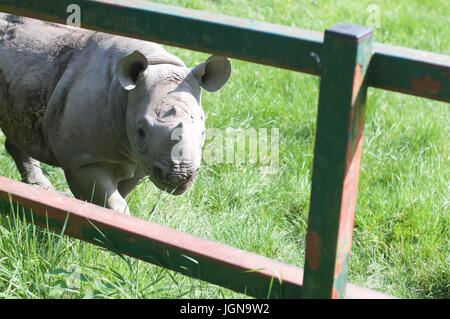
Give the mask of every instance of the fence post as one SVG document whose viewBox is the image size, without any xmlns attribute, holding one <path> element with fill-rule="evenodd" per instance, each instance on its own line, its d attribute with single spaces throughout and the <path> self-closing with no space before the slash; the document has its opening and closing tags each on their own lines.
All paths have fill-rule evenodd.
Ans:
<svg viewBox="0 0 450 319">
<path fill-rule="evenodd" d="M 304 280 L 304 298 L 344 298 L 353 227 L 362 143 L 362 134 L 364 123 L 364 109 L 367 90 L 366 73 L 372 53 L 372 30 L 366 27 L 344 24 L 338 24 L 327 30 L 326 29 L 321 57 L 322 67 L 312 181 L 311 199 L 307 232 Z"/>
</svg>

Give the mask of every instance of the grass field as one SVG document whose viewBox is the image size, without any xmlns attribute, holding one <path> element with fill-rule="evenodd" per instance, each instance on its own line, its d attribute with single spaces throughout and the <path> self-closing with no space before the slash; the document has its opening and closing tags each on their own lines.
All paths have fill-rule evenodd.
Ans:
<svg viewBox="0 0 450 319">
<path fill-rule="evenodd" d="M 149 182 L 142 183 L 129 197 L 132 212 L 139 217 L 203 237 L 303 267 L 304 239 L 310 192 L 310 182 L 319 78 L 235 60 L 231 82 L 218 94 L 204 94 L 203 102 L 209 128 L 266 128 L 277 127 L 280 131 L 280 165 L 276 174 L 261 175 L 259 165 L 205 164 L 193 189 L 184 196 L 176 197 L 161 193 Z M 349 276 L 351 282 L 405 298 L 450 298 L 449 135 L 450 110 L 446 104 L 379 90 L 371 89 L 369 94 L 362 165 Z M 125 258 L 87 244 L 42 231 L 11 217 L 0 216 L 0 297 L 26 298 L 55 297 L 73 298 L 90 297 L 134 298 L 226 298 L 243 296 L 228 290 L 205 283 L 129 258 Z M 375 41 L 450 55 L 450 7 L 446 1 L 370 1 L 216 0 L 167 0 L 162 2 L 320 31 L 338 22 L 366 23 L 369 17 L 368 6 L 378 4 L 381 27 L 375 30 Z M 0 175 L 20 179 L 12 161 L 2 148 L 0 154 Z M 190 66 L 202 61 L 207 55 L 169 47 L 170 52 L 176 53 Z M 62 171 L 46 166 L 46 170 L 57 189 L 68 191 Z M 76 277 L 83 279 L 78 286 Z M 155 212 L 149 212 L 157 204 Z"/>
</svg>

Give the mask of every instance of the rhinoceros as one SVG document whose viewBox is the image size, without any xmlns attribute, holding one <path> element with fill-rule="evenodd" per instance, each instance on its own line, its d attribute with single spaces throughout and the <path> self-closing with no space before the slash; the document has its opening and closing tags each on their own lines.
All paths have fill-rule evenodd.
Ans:
<svg viewBox="0 0 450 319">
<path fill-rule="evenodd" d="M 52 190 L 52 185 L 41 170 L 40 162 L 62 168 L 70 189 L 75 197 L 125 213 L 130 214 L 125 198 L 145 175 L 160 189 L 175 195 L 182 194 L 191 186 L 199 172 L 202 150 L 205 138 L 205 115 L 201 105 L 201 88 L 211 92 L 219 90 L 229 79 L 232 66 L 226 57 L 213 56 L 191 69 L 177 57 L 169 53 L 156 43 L 132 39 L 0 13 L 0 126 L 5 136 L 5 148 L 12 157 L 24 182 Z"/>
</svg>

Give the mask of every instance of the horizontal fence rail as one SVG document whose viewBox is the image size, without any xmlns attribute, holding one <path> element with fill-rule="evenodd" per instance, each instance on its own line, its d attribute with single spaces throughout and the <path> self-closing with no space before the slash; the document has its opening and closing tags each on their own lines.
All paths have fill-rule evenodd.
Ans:
<svg viewBox="0 0 450 319">
<path fill-rule="evenodd" d="M 66 23 L 68 15 L 66 8 L 71 4 L 78 4 L 81 8 L 81 27 L 89 29 L 147 40 L 194 50 L 222 55 L 253 62 L 320 76 L 323 39 L 322 33 L 205 12 L 135 0 L 131 1 L 115 0 L 46 0 L 44 6 L 41 0 L 0 0 L 0 11 L 58 23 Z M 446 56 L 427 52 L 380 44 L 374 44 L 373 56 L 369 68 L 369 76 L 367 85 L 392 91 L 443 101 L 450 102 L 450 59 Z"/>
<path fill-rule="evenodd" d="M 102 207 L 5 178 L 0 176 L 0 213 L 9 214 L 15 211 L 34 224 L 71 237 L 77 238 L 108 249 L 116 253 L 126 255 L 173 270 L 188 276 L 206 281 L 252 296 L 262 298 L 270 297 L 297 298 L 302 295 L 303 270 L 294 266 L 272 260 L 255 254 L 197 237 L 134 217 L 124 215 Z M 347 284 L 347 298 L 393 298 L 387 295 L 354 285 Z"/>
</svg>

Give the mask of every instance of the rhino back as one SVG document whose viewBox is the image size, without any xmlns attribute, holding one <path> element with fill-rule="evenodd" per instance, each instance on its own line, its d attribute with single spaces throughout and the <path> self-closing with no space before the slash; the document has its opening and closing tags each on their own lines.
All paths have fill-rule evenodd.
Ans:
<svg viewBox="0 0 450 319">
<path fill-rule="evenodd" d="M 22 18 L 0 13 L 0 126 L 8 138 L 21 149 L 34 157 L 52 163 L 42 132 L 43 118 L 49 101 L 59 79 L 64 72 L 74 52 L 82 49 L 91 32 L 80 32 L 73 28 L 64 26 L 59 26 L 32 19 Z"/>
</svg>

